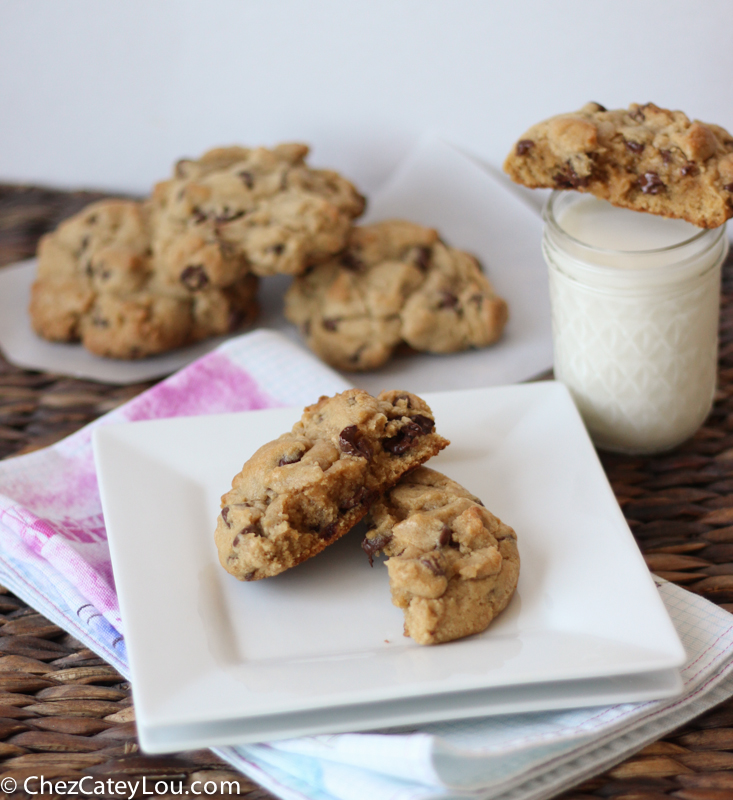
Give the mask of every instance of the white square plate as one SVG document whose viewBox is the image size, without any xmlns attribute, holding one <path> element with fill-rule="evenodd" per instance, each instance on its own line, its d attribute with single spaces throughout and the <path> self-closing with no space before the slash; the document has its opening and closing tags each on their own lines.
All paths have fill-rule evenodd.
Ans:
<svg viewBox="0 0 733 800">
<path fill-rule="evenodd" d="M 685 653 L 620 510 L 568 392 L 560 383 L 543 383 L 424 395 L 434 411 L 438 429 L 452 444 L 429 464 L 465 485 L 517 531 L 522 564 L 518 591 L 507 609 L 483 634 L 435 647 L 422 647 L 402 636 L 402 612 L 391 605 L 386 569 L 378 563 L 371 569 L 360 547 L 361 532 L 355 530 L 312 560 L 274 578 L 253 583 L 239 583 L 219 566 L 212 537 L 221 495 L 254 449 L 292 427 L 302 410 L 288 409 L 131 423 L 99 428 L 94 433 L 95 458 L 131 668 L 140 741 L 148 751 L 240 743 L 308 734 L 371 728 L 449 718 L 645 699 L 671 695 L 681 688 L 675 668 L 684 661 Z"/>
</svg>

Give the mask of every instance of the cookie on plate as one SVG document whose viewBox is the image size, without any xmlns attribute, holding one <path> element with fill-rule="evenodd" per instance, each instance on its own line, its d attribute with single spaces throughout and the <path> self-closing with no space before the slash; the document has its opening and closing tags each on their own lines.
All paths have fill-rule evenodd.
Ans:
<svg viewBox="0 0 733 800">
<path fill-rule="evenodd" d="M 153 249 L 168 284 L 184 292 L 193 285 L 214 287 L 230 284 L 233 278 L 247 272 L 262 276 L 284 273 L 299 274 L 308 266 L 323 260 L 342 249 L 353 220 L 363 212 L 365 201 L 351 183 L 333 171 L 312 169 L 304 163 L 309 147 L 299 144 L 282 144 L 272 149 L 233 147 L 210 150 L 197 160 L 183 160 L 178 163 L 173 178 L 155 186 L 152 199 L 155 233 Z"/>
<path fill-rule="evenodd" d="M 80 341 L 86 348 L 97 355 L 128 359 L 156 354 L 212 336 L 232 331 L 251 321 L 257 314 L 257 278 L 251 275 L 242 276 L 227 286 L 190 291 L 186 294 L 168 291 L 158 278 L 151 247 L 151 223 L 148 205 L 134 201 L 106 200 L 90 205 L 41 239 L 37 276 L 31 291 L 30 315 L 34 330 L 47 340 L 67 342 Z"/>
<path fill-rule="evenodd" d="M 596 103 L 589 103 L 575 113 L 559 115 L 534 125 L 519 140 L 505 161 L 504 169 L 514 181 L 532 188 L 576 189 L 607 200 L 617 206 L 686 220 L 702 228 L 715 228 L 733 216 L 733 136 L 719 126 L 690 120 L 683 112 L 663 109 L 651 103 L 644 105 L 632 104 L 628 110 L 608 110 Z"/>
<path fill-rule="evenodd" d="M 378 496 L 396 483 L 403 474 L 425 462 L 449 443 L 435 431 L 434 416 L 426 403 L 411 392 L 385 391 L 376 398 L 361 390 L 354 388 L 330 398 L 325 397 L 306 408 L 300 421 L 288 432 L 257 450 L 233 479 L 231 491 L 224 495 L 214 538 L 223 568 L 240 580 L 251 581 L 276 575 L 321 552 L 351 529 L 366 513 Z"/>
<path fill-rule="evenodd" d="M 362 544 L 370 559 L 380 551 L 389 557 L 386 561 L 393 603 L 404 610 L 404 633 L 420 644 L 436 644 L 482 632 L 507 605 L 517 585 L 520 564 L 515 532 L 485 508 L 480 500 L 454 481 L 432 469 L 420 467 L 407 475 L 371 507 L 370 516 L 372 526 Z"/>
<path fill-rule="evenodd" d="M 337 256 L 312 268 L 294 281 L 285 297 L 285 316 L 298 326 L 309 347 L 327 363 L 344 370 L 367 370 L 379 367 L 389 359 L 395 348 L 403 342 L 416 350 L 437 353 L 448 353 L 491 344 L 500 337 L 508 317 L 506 301 L 498 297 L 473 256 L 443 244 L 435 230 L 402 220 L 390 220 L 376 224 L 352 228 L 345 251 Z"/>
</svg>

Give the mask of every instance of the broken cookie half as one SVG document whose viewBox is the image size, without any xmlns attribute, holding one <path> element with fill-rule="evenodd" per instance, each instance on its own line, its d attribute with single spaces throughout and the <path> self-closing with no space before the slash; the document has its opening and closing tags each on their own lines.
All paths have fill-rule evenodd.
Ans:
<svg viewBox="0 0 733 800">
<path fill-rule="evenodd" d="M 597 103 L 589 103 L 577 112 L 559 115 L 534 125 L 517 141 L 503 168 L 514 181 L 532 188 L 574 189 L 592 194 L 617 206 L 685 220 L 701 228 L 717 228 L 733 215 L 733 136 L 720 126 L 690 120 L 683 112 L 663 109 L 651 103 L 643 105 L 633 104 L 626 110 L 608 110 Z"/>
<path fill-rule="evenodd" d="M 431 468 L 420 467 L 407 475 L 371 507 L 370 518 L 372 526 L 362 544 L 370 559 L 381 550 L 386 556 L 393 603 L 404 610 L 404 633 L 420 644 L 435 644 L 450 641 L 483 631 L 508 604 L 517 586 L 520 564 L 515 532 L 483 506 L 480 500 L 454 481 Z"/>
<path fill-rule="evenodd" d="M 376 398 L 361 390 L 352 389 L 307 407 L 292 431 L 259 448 L 233 479 L 231 491 L 224 495 L 215 535 L 220 562 L 225 569 L 240 580 L 251 581 L 276 575 L 321 552 L 351 529 L 366 513 L 381 494 L 394 486 L 405 473 L 419 466 L 448 445 L 448 441 L 435 432 L 435 420 L 429 407 L 420 397 L 404 391 L 385 391 Z"/>
</svg>

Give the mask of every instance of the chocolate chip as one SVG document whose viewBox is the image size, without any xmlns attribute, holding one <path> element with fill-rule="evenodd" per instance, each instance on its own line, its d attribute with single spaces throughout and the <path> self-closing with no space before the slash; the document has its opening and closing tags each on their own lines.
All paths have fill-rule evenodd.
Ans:
<svg viewBox="0 0 733 800">
<path fill-rule="evenodd" d="M 733 183 L 731 183 L 724 185 L 724 189 L 730 192 L 733 192 Z"/>
<path fill-rule="evenodd" d="M 323 327 L 327 330 L 332 332 L 337 330 L 338 324 L 338 318 L 325 318 L 322 322 Z"/>
<path fill-rule="evenodd" d="M 359 272 L 363 266 L 363 264 L 352 252 L 344 252 L 338 262 L 347 270 L 355 272 Z"/>
<path fill-rule="evenodd" d="M 192 210 L 192 215 L 195 223 L 200 224 L 207 220 L 207 214 L 199 209 L 200 208 L 196 207 Z"/>
<path fill-rule="evenodd" d="M 411 398 L 407 395 L 400 395 L 395 398 L 393 405 L 396 405 L 400 401 L 404 401 L 408 409 L 412 408 Z"/>
<path fill-rule="evenodd" d="M 93 215 L 88 216 L 86 220 L 87 224 L 94 224 L 96 223 L 98 218 L 96 214 L 91 214 Z"/>
<path fill-rule="evenodd" d="M 238 173 L 239 177 L 241 178 L 248 189 L 252 189 L 254 185 L 254 177 L 252 173 L 245 170 Z"/>
<path fill-rule="evenodd" d="M 454 309 L 460 304 L 457 296 L 451 292 L 443 289 L 440 294 L 441 295 L 441 299 L 437 308 L 446 309 Z"/>
<path fill-rule="evenodd" d="M 320 530 L 319 535 L 321 539 L 327 540 L 331 539 L 336 535 L 338 528 L 338 520 L 330 523 Z"/>
<path fill-rule="evenodd" d="M 423 272 L 427 272 L 430 262 L 432 254 L 432 248 L 425 246 L 417 247 L 414 260 L 415 265 Z"/>
<path fill-rule="evenodd" d="M 223 212 L 215 217 L 215 222 L 218 224 L 224 224 L 233 221 L 242 217 L 246 214 L 244 210 L 240 210 L 229 214 L 226 208 Z"/>
<path fill-rule="evenodd" d="M 446 546 L 452 543 L 452 531 L 447 525 L 443 525 L 439 538 L 439 545 L 442 547 Z"/>
<path fill-rule="evenodd" d="M 631 118 L 638 122 L 645 122 L 645 115 L 641 109 L 638 109 L 629 115 Z"/>
<path fill-rule="evenodd" d="M 361 543 L 361 547 L 368 556 L 370 565 L 373 566 L 373 557 L 391 541 L 393 537 L 391 533 L 384 533 L 371 537 L 365 537 Z"/>
<path fill-rule="evenodd" d="M 204 269 L 203 265 L 190 265 L 185 268 L 181 274 L 180 279 L 183 284 L 192 291 L 196 291 L 202 289 L 209 283 L 209 279 Z"/>
<path fill-rule="evenodd" d="M 656 172 L 649 171 L 640 176 L 637 182 L 639 187 L 643 193 L 655 195 L 663 192 L 666 188 L 664 183 Z"/>
<path fill-rule="evenodd" d="M 521 156 L 526 154 L 533 148 L 535 143 L 531 140 L 525 139 L 517 142 L 516 147 L 516 155 Z"/>
<path fill-rule="evenodd" d="M 359 431 L 356 425 L 351 425 L 343 429 L 339 435 L 339 444 L 343 452 L 349 455 L 360 457 L 370 460 L 372 456 L 371 448 L 368 443 Z"/>
<path fill-rule="evenodd" d="M 302 454 L 298 453 L 287 455 L 282 456 L 278 463 L 278 466 L 282 467 L 289 464 L 298 463 L 302 458 Z"/>
<path fill-rule="evenodd" d="M 590 180 L 590 175 L 580 178 L 571 165 L 567 164 L 562 172 L 556 173 L 553 178 L 556 188 L 566 189 L 586 187 Z"/>
<path fill-rule="evenodd" d="M 435 427 L 434 420 L 426 416 L 422 415 L 416 415 L 410 419 L 412 422 L 419 426 L 423 434 L 427 434 L 433 432 Z"/>
<path fill-rule="evenodd" d="M 285 245 L 281 243 L 277 243 L 277 244 L 270 246 L 268 250 L 279 256 L 285 251 Z"/>
<path fill-rule="evenodd" d="M 351 497 L 344 500 L 339 504 L 339 511 L 347 511 L 359 506 L 371 506 L 377 496 L 377 493 L 362 486 Z"/>
<path fill-rule="evenodd" d="M 383 448 L 394 455 L 401 455 L 409 449 L 417 438 L 425 433 L 420 424 L 416 423 L 416 418 L 413 418 L 403 426 L 403 428 L 393 437 L 383 440 L 382 444 Z"/>
<path fill-rule="evenodd" d="M 227 525 L 228 527 L 232 527 L 231 526 L 228 520 L 229 506 L 224 506 L 226 507 L 223 507 L 221 512 L 221 516 L 223 520 Z"/>
<path fill-rule="evenodd" d="M 697 166 L 693 163 L 689 162 L 680 168 L 680 174 L 684 176 L 694 176 L 698 174 L 699 170 Z"/>
<path fill-rule="evenodd" d="M 599 112 L 603 112 L 607 111 L 607 108 L 602 105 L 602 104 L 595 102 L 592 104 L 596 106 L 596 111 Z"/>
<path fill-rule="evenodd" d="M 424 558 L 420 559 L 420 563 L 427 567 L 433 575 L 437 576 L 441 576 L 445 575 L 444 569 L 431 558 Z"/>
<path fill-rule="evenodd" d="M 238 535 L 242 535 L 251 534 L 257 537 L 264 537 L 264 532 L 261 525 L 259 520 L 242 529 Z"/>
<path fill-rule="evenodd" d="M 672 162 L 673 158 L 671 150 L 660 149 L 660 154 L 664 163 L 668 164 Z"/>
<path fill-rule="evenodd" d="M 624 140 L 625 145 L 628 150 L 636 154 L 641 153 L 644 149 L 644 144 L 642 143 L 629 140 Z"/>
<path fill-rule="evenodd" d="M 244 580 L 247 581 L 251 581 L 255 578 L 254 577 L 256 571 L 252 571 L 247 573 L 244 575 Z"/>
</svg>

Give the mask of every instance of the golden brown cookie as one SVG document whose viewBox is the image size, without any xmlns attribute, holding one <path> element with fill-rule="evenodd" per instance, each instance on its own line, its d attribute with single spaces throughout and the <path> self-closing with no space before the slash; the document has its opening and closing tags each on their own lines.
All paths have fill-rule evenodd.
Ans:
<svg viewBox="0 0 733 800">
<path fill-rule="evenodd" d="M 381 550 L 389 557 L 387 561 L 393 603 L 405 611 L 404 633 L 420 644 L 436 644 L 482 632 L 507 605 L 516 587 L 519 573 L 519 556 L 514 531 L 485 508 L 480 500 L 454 481 L 429 468 L 421 467 L 403 477 L 397 485 L 374 503 L 370 512 L 371 528 L 362 544 L 370 559 Z"/>
<path fill-rule="evenodd" d="M 608 110 L 596 103 L 589 103 L 577 112 L 559 115 L 534 125 L 519 140 L 505 161 L 504 169 L 514 181 L 532 188 L 576 189 L 606 200 L 617 206 L 686 220 L 702 228 L 718 227 L 733 215 L 733 136 L 719 126 L 690 120 L 684 113 L 660 108 L 651 103 L 644 105 L 632 104 L 628 110 Z"/>
<path fill-rule="evenodd" d="M 222 567 L 238 579 L 251 581 L 276 575 L 314 556 L 349 531 L 366 513 L 378 496 L 397 482 L 402 475 L 420 465 L 449 444 L 436 433 L 433 415 L 427 404 L 413 393 L 393 391 L 383 392 L 376 398 L 361 390 L 352 389 L 307 407 L 300 421 L 287 433 L 257 450 L 233 479 L 231 490 L 222 497 L 222 510 L 217 523 L 215 539 Z"/>
<path fill-rule="evenodd" d="M 404 342 L 415 350 L 436 353 L 448 353 L 491 344 L 500 337 L 507 320 L 507 304 L 498 297 L 473 256 L 445 245 L 440 239 L 436 230 L 401 220 L 391 220 L 372 225 L 352 228 L 346 249 L 339 256 L 314 267 L 294 281 L 285 297 L 285 316 L 298 326 L 310 348 L 326 362 L 342 370 L 368 370 L 384 365 L 398 345 Z"/>
<path fill-rule="evenodd" d="M 299 144 L 282 144 L 272 149 L 233 147 L 210 150 L 197 160 L 180 160 L 172 178 L 156 185 L 152 199 L 155 233 L 153 245 L 156 259 L 168 284 L 183 291 L 191 287 L 230 285 L 234 277 L 250 272 L 262 276 L 281 273 L 298 274 L 311 264 L 318 263 L 342 249 L 353 219 L 363 212 L 365 201 L 352 184 L 333 171 L 312 169 L 304 163 L 309 147 Z"/>
<path fill-rule="evenodd" d="M 86 348 L 97 355 L 128 359 L 145 357 L 237 329 L 253 320 L 258 312 L 256 298 L 258 279 L 246 273 L 221 286 L 188 288 L 185 292 L 171 291 L 160 279 L 151 248 L 151 224 L 149 206 L 145 203 L 112 200 L 94 203 L 41 239 L 37 278 L 32 288 L 30 310 L 32 325 L 38 334 L 53 341 L 81 341 Z"/>
</svg>

